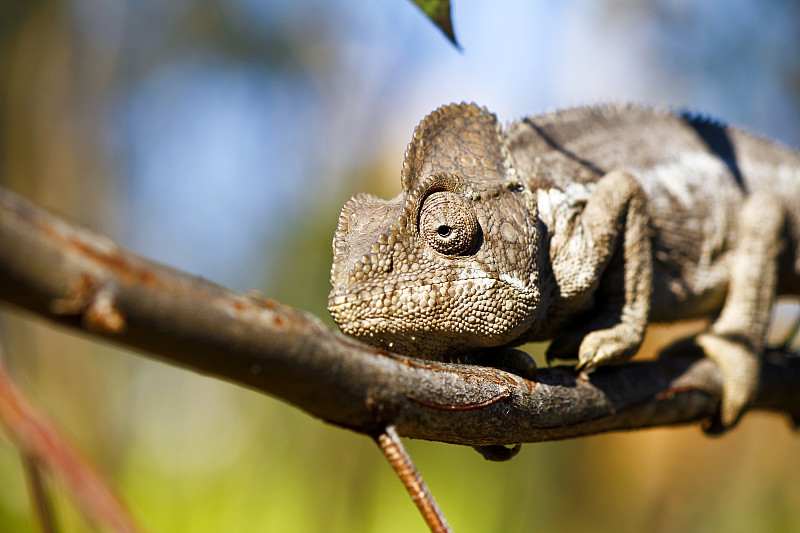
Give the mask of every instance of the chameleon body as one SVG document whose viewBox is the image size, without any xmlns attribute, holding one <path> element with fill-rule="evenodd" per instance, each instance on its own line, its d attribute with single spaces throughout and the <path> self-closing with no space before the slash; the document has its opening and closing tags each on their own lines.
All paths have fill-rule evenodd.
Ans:
<svg viewBox="0 0 800 533">
<path fill-rule="evenodd" d="M 764 339 L 775 294 L 800 294 L 800 154 L 699 116 L 640 107 L 602 106 L 578 108 L 527 118 L 502 128 L 493 114 L 470 103 L 438 108 L 418 125 L 404 157 L 401 194 L 387 201 L 365 194 L 356 195 L 343 207 L 335 237 L 329 310 L 343 331 L 373 345 L 418 357 L 442 360 L 468 360 L 530 341 L 552 339 L 547 358 L 578 358 L 581 370 L 623 363 L 637 351 L 648 323 L 712 317 L 712 327 L 689 341 L 717 363 L 723 378 L 723 396 L 716 422 L 721 430 L 734 424 L 755 394 Z"/>
</svg>

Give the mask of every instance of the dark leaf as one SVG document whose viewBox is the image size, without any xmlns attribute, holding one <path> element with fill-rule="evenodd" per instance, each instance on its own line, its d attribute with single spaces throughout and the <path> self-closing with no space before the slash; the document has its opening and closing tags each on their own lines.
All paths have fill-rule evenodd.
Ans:
<svg viewBox="0 0 800 533">
<path fill-rule="evenodd" d="M 432 21 L 445 35 L 457 49 L 461 49 L 454 34 L 451 17 L 451 8 L 449 0 L 412 0 Z"/>
</svg>

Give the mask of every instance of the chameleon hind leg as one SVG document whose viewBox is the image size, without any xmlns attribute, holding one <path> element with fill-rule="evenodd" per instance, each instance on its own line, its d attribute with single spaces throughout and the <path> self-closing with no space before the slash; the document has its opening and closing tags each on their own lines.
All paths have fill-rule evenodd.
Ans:
<svg viewBox="0 0 800 533">
<path fill-rule="evenodd" d="M 723 392 L 719 411 L 706 429 L 711 433 L 721 432 L 735 425 L 755 396 L 759 381 L 760 367 L 760 355 L 763 349 L 776 290 L 778 263 L 778 256 L 782 248 L 782 233 L 785 221 L 785 212 L 778 199 L 768 194 L 756 194 L 747 198 L 739 215 L 737 240 L 730 257 L 729 282 L 728 293 L 721 313 L 708 332 L 700 333 L 693 341 L 717 364 L 722 376 Z"/>
</svg>

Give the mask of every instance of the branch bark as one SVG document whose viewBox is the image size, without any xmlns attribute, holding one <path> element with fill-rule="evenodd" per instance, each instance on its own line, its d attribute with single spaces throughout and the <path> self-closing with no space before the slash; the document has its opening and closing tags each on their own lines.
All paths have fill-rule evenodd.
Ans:
<svg viewBox="0 0 800 533">
<path fill-rule="evenodd" d="M 474 366 L 429 362 L 389 353 L 361 344 L 327 328 L 318 318 L 272 301 L 253 298 L 132 254 L 103 237 L 55 216 L 0 188 L 0 299 L 57 323 L 138 351 L 159 360 L 267 393 L 328 422 L 371 435 L 391 423 L 402 436 L 461 444 L 482 446 L 561 439 L 604 432 L 698 422 L 716 410 L 720 394 L 720 377 L 712 362 L 694 355 L 603 369 L 584 377 L 569 367 L 542 368 L 534 382 L 497 369 Z M 800 359 L 778 350 L 768 351 L 755 409 L 781 411 L 800 421 Z"/>
</svg>

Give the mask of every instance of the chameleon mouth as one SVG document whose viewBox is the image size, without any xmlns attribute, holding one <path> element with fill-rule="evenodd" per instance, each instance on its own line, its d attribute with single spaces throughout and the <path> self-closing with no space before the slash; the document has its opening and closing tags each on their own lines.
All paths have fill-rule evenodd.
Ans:
<svg viewBox="0 0 800 533">
<path fill-rule="evenodd" d="M 407 332 L 419 332 L 421 336 L 434 331 L 442 333 L 450 331 L 481 331 L 485 334 L 498 334 L 504 329 L 502 314 L 517 307 L 519 303 L 513 287 L 493 277 L 486 276 L 453 280 L 444 280 L 420 286 L 392 284 L 350 291 L 342 287 L 333 290 L 329 296 L 328 309 L 335 322 L 347 333 L 359 336 L 367 336 L 370 332 L 400 336 Z M 504 308 L 498 312 L 483 302 L 498 300 L 505 302 Z"/>
<path fill-rule="evenodd" d="M 406 353 L 426 359 L 435 359 L 506 344 L 515 340 L 529 325 L 532 314 L 530 305 L 520 294 L 519 286 L 504 279 L 482 272 L 477 276 L 458 279 L 443 279 L 423 285 L 393 283 L 355 289 L 348 286 L 336 288 L 330 293 L 328 311 L 344 333 L 369 344 L 400 353 Z M 499 308 L 489 302 L 504 302 Z"/>
<path fill-rule="evenodd" d="M 374 316 L 391 316 L 395 313 L 406 311 L 417 312 L 428 309 L 443 310 L 458 304 L 463 298 L 474 297 L 482 294 L 487 295 L 496 289 L 499 280 L 484 273 L 484 276 L 470 276 L 457 279 L 439 280 L 420 285 L 418 280 L 380 285 L 352 290 L 345 287 L 339 287 L 332 290 L 328 300 L 328 308 L 330 312 L 347 307 L 357 307 L 365 311 L 371 310 L 384 312 Z M 358 318 L 367 317 L 372 314 L 364 314 Z"/>
</svg>

